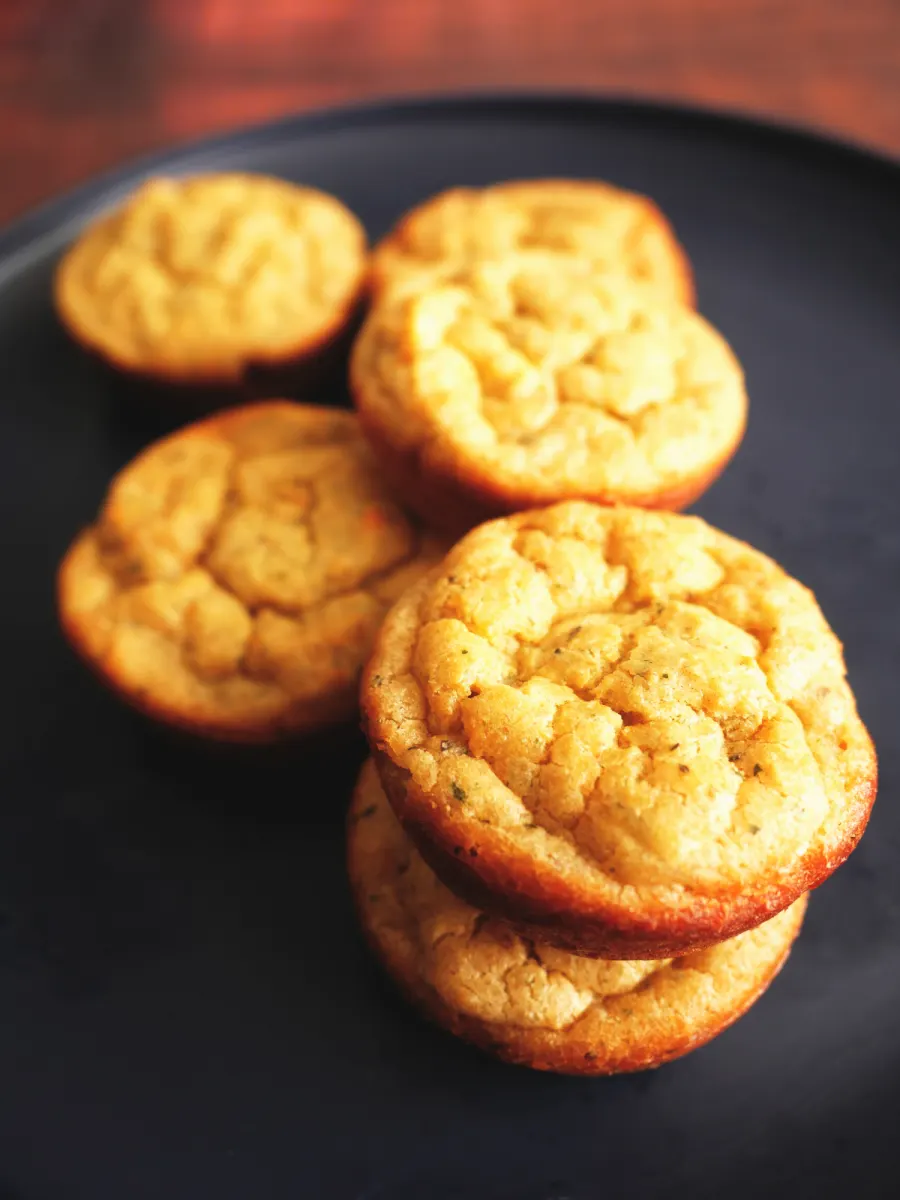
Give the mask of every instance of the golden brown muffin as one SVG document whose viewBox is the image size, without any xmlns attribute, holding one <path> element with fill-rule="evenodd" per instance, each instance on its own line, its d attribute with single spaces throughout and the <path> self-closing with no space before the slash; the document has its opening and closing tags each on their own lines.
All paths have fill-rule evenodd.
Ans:
<svg viewBox="0 0 900 1200">
<path fill-rule="evenodd" d="M 183 429 L 146 449 L 113 480 L 97 522 L 77 538 L 61 565 L 58 584 L 59 610 L 64 632 L 85 660 L 122 698 L 159 720 L 214 738 L 237 741 L 270 741 L 354 717 L 359 675 L 386 609 L 443 551 L 432 537 L 423 536 L 388 496 L 374 460 L 351 413 L 279 401 L 233 410 Z"/>
<path fill-rule="evenodd" d="M 580 957 L 524 937 L 454 896 L 424 862 L 395 819 L 370 761 L 363 769 L 351 808 L 348 835 L 348 870 L 364 930 L 378 958 L 409 998 L 439 1025 L 510 1062 L 570 1074 L 603 1075 L 657 1066 L 704 1044 L 741 1016 L 765 989 L 784 962 L 801 925 L 806 904 L 805 896 L 767 923 L 715 947 L 672 960 L 616 961 Z"/>
<path fill-rule="evenodd" d="M 563 949 L 610 958 L 670 957 L 722 941 L 764 922 L 829 876 L 852 851 L 865 827 L 876 790 L 876 756 L 846 680 L 841 648 L 810 592 L 762 554 L 694 518 L 573 502 L 488 523 L 472 532 L 387 615 L 363 681 L 362 700 L 367 731 L 387 794 L 422 853 L 448 886 L 479 908 L 498 913 Z"/>
<path fill-rule="evenodd" d="M 419 286 L 427 276 L 453 273 L 483 260 L 500 259 L 523 250 L 540 249 L 572 254 L 598 271 L 614 271 L 650 285 L 663 297 L 692 305 L 694 294 L 691 266 L 665 217 L 648 198 L 600 182 L 567 180 L 530 180 L 496 185 L 482 189 L 456 188 L 437 195 L 407 214 L 373 252 L 371 274 L 375 292 L 395 286 Z"/>
<path fill-rule="evenodd" d="M 407 502 L 428 519 L 455 533 L 491 516 L 570 498 L 676 509 L 694 500 L 722 470 L 742 439 L 748 407 L 741 368 L 723 339 L 697 314 L 621 277 L 601 276 L 577 259 L 530 251 L 409 292 L 398 291 L 376 304 L 354 346 L 350 385 L 363 426 Z"/>
<path fill-rule="evenodd" d="M 99 219 L 82 234 L 61 261 L 55 280 L 55 300 L 61 320 L 77 342 L 120 370 L 174 384 L 218 385 L 238 383 L 252 367 L 289 365 L 317 354 L 343 331 L 357 305 L 366 272 L 366 236 L 358 220 L 335 197 L 277 179 L 244 174 L 218 174 L 181 180 L 153 179 L 137 190 L 123 206 Z"/>
</svg>

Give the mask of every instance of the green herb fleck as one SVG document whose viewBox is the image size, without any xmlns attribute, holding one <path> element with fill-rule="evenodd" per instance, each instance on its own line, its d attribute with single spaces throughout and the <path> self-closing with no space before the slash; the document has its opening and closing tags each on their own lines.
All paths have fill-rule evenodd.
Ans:
<svg viewBox="0 0 900 1200">
<path fill-rule="evenodd" d="M 376 812 L 377 806 L 376 804 L 372 804 L 358 814 L 357 820 L 361 820 L 370 817 Z"/>
<path fill-rule="evenodd" d="M 558 647 L 554 649 L 554 655 L 559 655 L 563 652 L 562 651 L 560 647 Z"/>
<path fill-rule="evenodd" d="M 451 792 L 455 800 L 461 803 L 465 801 L 467 797 L 465 790 L 460 785 L 454 781 L 451 785 Z"/>
<path fill-rule="evenodd" d="M 670 751 L 674 751 L 678 749 L 680 747 L 680 743 L 676 742 L 669 747 Z"/>
<path fill-rule="evenodd" d="M 760 763 L 756 763 L 753 769 L 753 773 L 754 777 L 759 775 L 763 769 Z"/>
<path fill-rule="evenodd" d="M 740 760 L 742 756 L 739 752 L 735 754 L 729 755 L 729 762 L 736 762 Z"/>
<path fill-rule="evenodd" d="M 688 765 L 680 762 L 679 767 L 679 771 L 684 774 L 689 773 L 690 769 Z"/>
<path fill-rule="evenodd" d="M 465 656 L 469 654 L 469 650 L 465 648 L 461 649 L 461 654 Z"/>
<path fill-rule="evenodd" d="M 753 836 L 759 833 L 761 828 L 759 825 L 753 824 L 748 824 L 749 831 Z"/>
<path fill-rule="evenodd" d="M 669 673 L 665 672 L 663 672 L 661 678 L 665 680 L 669 679 Z"/>
<path fill-rule="evenodd" d="M 140 578 L 142 574 L 142 563 L 138 560 L 126 560 L 119 565 L 118 574 L 122 582 L 126 582 L 133 581 Z"/>
</svg>

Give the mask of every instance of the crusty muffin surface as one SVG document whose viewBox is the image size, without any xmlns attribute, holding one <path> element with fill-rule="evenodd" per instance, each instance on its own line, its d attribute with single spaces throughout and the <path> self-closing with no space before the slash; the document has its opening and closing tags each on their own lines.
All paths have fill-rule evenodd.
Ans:
<svg viewBox="0 0 900 1200">
<path fill-rule="evenodd" d="M 865 827 L 875 792 L 876 757 L 846 680 L 841 648 L 810 592 L 764 555 L 694 518 L 573 502 L 489 522 L 473 531 L 390 612 L 363 680 L 364 717 L 383 783 L 400 817 L 440 876 L 477 906 L 499 911 L 566 949 L 612 958 L 666 957 L 730 937 L 767 919 L 831 873 L 849 854 Z"/>
<path fill-rule="evenodd" d="M 690 304 L 693 299 L 692 273 L 687 258 L 664 215 L 645 197 L 600 182 L 568 180 L 529 180 L 495 185 L 484 189 L 455 188 L 437 195 L 411 211 L 375 249 L 372 260 L 372 279 L 376 292 L 397 285 L 418 285 L 424 277 L 453 272 L 483 260 L 498 259 L 522 250 L 541 249 L 573 254 L 596 269 L 620 273 L 652 286 L 661 296 Z"/>
<path fill-rule="evenodd" d="M 468 503 L 480 518 L 573 497 L 662 508 L 680 508 L 705 489 L 732 456 L 744 432 L 747 404 L 741 368 L 724 340 L 698 314 L 620 276 L 598 275 L 581 259 L 528 251 L 416 289 L 388 294 L 374 306 L 355 345 L 351 365 L 351 389 L 363 424 L 375 444 L 403 462 L 403 474 L 422 479 L 422 490 L 406 482 L 407 501 L 441 521 L 445 506 L 432 495 L 440 487 L 447 493 L 448 509 Z"/>
<path fill-rule="evenodd" d="M 64 631 L 88 662 L 124 698 L 162 720 L 227 740 L 269 740 L 352 717 L 356 709 L 358 676 L 385 611 L 407 585 L 441 556 L 435 540 L 422 534 L 389 497 L 353 414 L 309 405 L 273 402 L 228 411 L 182 430 L 149 447 L 115 477 L 96 523 L 77 538 L 64 560 L 59 577 L 59 608 Z"/>
<path fill-rule="evenodd" d="M 580 957 L 525 937 L 454 896 L 423 861 L 393 815 L 370 760 L 363 768 L 351 808 L 348 829 L 349 872 L 363 926 L 376 954 L 405 992 L 439 1024 L 508 1060 L 540 1068 L 578 1074 L 604 1074 L 658 1065 L 706 1042 L 743 1013 L 767 985 L 784 960 L 803 920 L 805 897 L 766 924 L 711 949 L 675 959 L 625 962 Z"/>
<path fill-rule="evenodd" d="M 357 303 L 366 270 L 366 236 L 359 222 L 335 197 L 276 179 L 245 174 L 218 174 L 184 179 L 151 179 L 118 208 L 86 229 L 63 258 L 56 276 L 55 293 L 59 315 L 76 340 L 119 368 L 175 382 L 235 382 L 250 365 L 292 361 L 318 349 L 341 331 Z"/>
</svg>

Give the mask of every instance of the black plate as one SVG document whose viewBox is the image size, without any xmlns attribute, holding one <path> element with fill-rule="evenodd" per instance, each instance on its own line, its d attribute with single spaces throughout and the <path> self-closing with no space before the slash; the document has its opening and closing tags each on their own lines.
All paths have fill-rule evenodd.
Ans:
<svg viewBox="0 0 900 1200">
<path fill-rule="evenodd" d="M 808 1196 L 896 1194 L 880 1174 L 893 1154 L 900 1083 L 900 811 L 893 806 L 897 769 L 900 375 L 899 168 L 871 155 L 812 137 L 693 112 L 572 98 L 481 98 L 394 105 L 304 117 L 177 151 L 108 177 L 30 215 L 0 237 L 0 342 L 5 621 L 0 839 L 0 1191 L 23 1200 L 145 1200 L 349 1198 L 395 1200 Z M 337 192 L 378 236 L 408 206 L 444 186 L 531 175 L 600 176 L 653 195 L 671 216 L 695 264 L 702 310 L 727 334 L 746 366 L 753 412 L 739 457 L 697 509 L 714 523 L 771 553 L 814 589 L 846 645 L 852 683 L 881 753 L 882 791 L 868 837 L 846 867 L 813 898 L 806 930 L 786 970 L 751 1014 L 711 1046 L 654 1074 L 608 1081 L 572 1081 L 501 1066 L 420 1023 L 394 997 L 358 943 L 343 873 L 342 816 L 361 748 L 354 740 L 278 762 L 181 746 L 132 716 L 96 687 L 68 652 L 55 628 L 53 569 L 72 535 L 94 512 L 108 479 L 145 437 L 66 344 L 53 319 L 48 290 L 57 253 L 85 220 L 152 172 L 231 168 L 271 172 Z"/>
</svg>

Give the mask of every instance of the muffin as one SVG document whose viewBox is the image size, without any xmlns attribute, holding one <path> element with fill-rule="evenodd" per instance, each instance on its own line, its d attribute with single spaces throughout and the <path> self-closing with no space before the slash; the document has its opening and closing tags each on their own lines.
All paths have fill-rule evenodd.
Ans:
<svg viewBox="0 0 900 1200">
<path fill-rule="evenodd" d="M 55 302 L 61 320 L 75 341 L 116 369 L 134 377 L 172 386 L 237 387 L 254 369 L 282 374 L 320 357 L 348 326 L 363 287 L 367 261 L 365 232 L 356 217 L 332 195 L 277 179 L 246 174 L 217 174 L 184 179 L 153 179 L 143 185 L 119 208 L 89 225 L 62 259 L 55 278 Z"/>
<path fill-rule="evenodd" d="M 669 960 L 615 961 L 580 957 L 516 934 L 508 925 L 464 903 L 445 887 L 421 858 L 393 815 L 370 761 L 363 769 L 352 804 L 348 832 L 349 873 L 362 925 L 376 956 L 409 999 L 438 1025 L 510 1062 L 566 1074 L 605 1075 L 657 1066 L 704 1044 L 741 1016 L 766 988 L 784 962 L 801 925 L 806 904 L 805 896 L 763 925 L 709 949 Z"/>
<path fill-rule="evenodd" d="M 442 554 L 436 540 L 422 533 L 390 499 L 354 417 L 349 412 L 279 401 L 233 410 L 187 427 L 148 448 L 114 478 L 96 522 L 76 539 L 59 569 L 58 601 L 61 624 L 73 647 L 121 698 L 160 721 L 212 738 L 245 742 L 268 742 L 347 720 L 356 714 L 359 676 L 386 608 Z"/>
<path fill-rule="evenodd" d="M 362 424 L 409 506 L 456 534 L 489 517 L 572 498 L 675 509 L 694 501 L 721 472 L 743 438 L 747 406 L 742 370 L 725 341 L 696 313 L 620 276 L 599 275 L 577 258 L 530 251 L 476 267 L 451 279 L 431 282 L 412 294 L 399 291 L 376 304 L 355 344 L 351 364 L 351 390 Z"/>
<path fill-rule="evenodd" d="M 829 876 L 850 853 L 865 829 L 876 790 L 876 757 L 846 680 L 841 648 L 811 593 L 761 553 L 694 518 L 572 502 L 487 523 L 472 532 L 390 610 L 363 678 L 362 701 L 367 732 L 388 797 L 423 856 L 449 887 L 478 908 L 504 916 L 529 935 L 575 953 L 610 958 L 668 958 L 712 945 L 765 922 Z"/>
<path fill-rule="evenodd" d="M 377 293 L 396 285 L 417 287 L 426 277 L 455 272 L 481 261 L 502 258 L 522 250 L 541 249 L 571 254 L 600 271 L 614 271 L 650 285 L 664 298 L 692 304 L 694 295 L 691 267 L 666 218 L 648 198 L 600 182 L 571 180 L 530 180 L 500 184 L 481 189 L 455 188 L 435 196 L 407 214 L 373 252 L 371 267 L 372 289 Z"/>
</svg>

